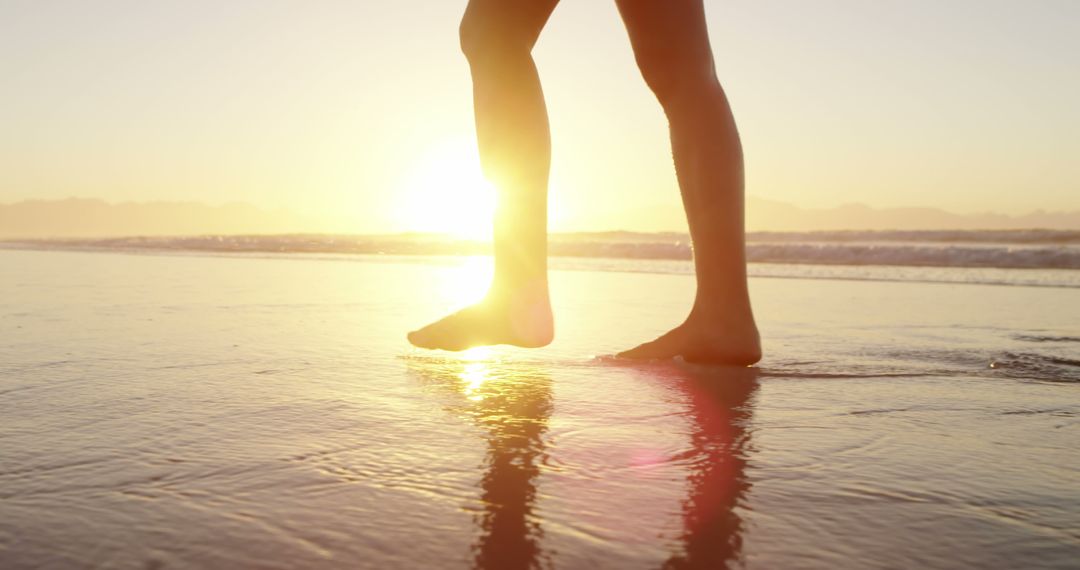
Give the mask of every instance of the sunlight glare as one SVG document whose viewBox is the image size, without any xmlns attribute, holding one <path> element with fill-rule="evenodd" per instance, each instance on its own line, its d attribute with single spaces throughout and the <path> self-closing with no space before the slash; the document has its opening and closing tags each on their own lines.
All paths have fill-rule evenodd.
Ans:
<svg viewBox="0 0 1080 570">
<path fill-rule="evenodd" d="M 485 396 L 480 391 L 484 384 L 491 376 L 488 360 L 492 357 L 493 351 L 492 347 L 475 347 L 462 352 L 461 357 L 465 363 L 463 371 L 458 376 L 464 382 L 463 393 L 470 401 L 481 401 Z"/>
<path fill-rule="evenodd" d="M 464 371 L 460 373 L 460 377 L 465 384 L 463 391 L 466 398 L 472 401 L 480 401 L 484 397 L 480 390 L 488 379 L 489 375 L 489 371 L 487 365 L 482 362 L 473 362 L 466 364 Z"/>
<path fill-rule="evenodd" d="M 458 308 L 473 304 L 483 299 L 486 293 L 494 271 L 493 260 L 488 256 L 473 256 L 465 258 L 460 265 L 447 274 L 439 288 L 441 295 L 449 304 L 450 308 Z"/>
<path fill-rule="evenodd" d="M 448 140 L 434 146 L 420 155 L 410 169 L 396 210 L 400 226 L 410 231 L 448 234 L 453 237 L 478 241 L 491 241 L 495 205 L 495 192 L 493 186 L 483 177 L 478 153 L 474 142 L 467 138 Z"/>
<path fill-rule="evenodd" d="M 489 346 L 477 346 L 461 352 L 461 360 L 473 363 L 489 360 L 493 357 L 495 351 L 493 347 Z"/>
</svg>

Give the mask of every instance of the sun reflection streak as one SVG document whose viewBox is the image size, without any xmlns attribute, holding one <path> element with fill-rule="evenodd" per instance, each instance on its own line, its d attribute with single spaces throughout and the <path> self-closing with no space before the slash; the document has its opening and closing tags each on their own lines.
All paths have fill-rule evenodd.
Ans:
<svg viewBox="0 0 1080 570">
<path fill-rule="evenodd" d="M 460 360 L 473 363 L 492 360 L 495 353 L 494 347 L 488 346 L 480 346 L 467 349 L 458 354 Z"/>
<path fill-rule="evenodd" d="M 470 400 L 476 402 L 483 400 L 485 396 L 482 389 L 484 385 L 492 376 L 491 363 L 495 350 L 491 347 L 474 347 L 460 353 L 463 368 L 457 375 L 463 382 L 462 392 Z"/>
<path fill-rule="evenodd" d="M 476 402 L 483 400 L 485 396 L 481 390 L 485 382 L 490 379 L 490 371 L 485 362 L 471 362 L 464 365 L 463 371 L 458 374 L 465 384 L 462 389 L 465 396 L 470 400 Z"/>
<path fill-rule="evenodd" d="M 483 348 L 470 350 L 453 360 L 409 360 L 410 367 L 424 383 L 446 399 L 446 409 L 480 428 L 486 445 L 484 472 L 479 482 L 479 498 L 483 507 L 473 516 L 479 532 L 476 542 L 472 545 L 473 567 L 479 570 L 500 570 L 506 568 L 552 568 L 551 553 L 545 549 L 543 521 L 536 509 L 541 471 L 548 461 L 545 435 L 553 407 L 551 381 L 544 368 L 497 358 L 498 350 Z"/>
</svg>

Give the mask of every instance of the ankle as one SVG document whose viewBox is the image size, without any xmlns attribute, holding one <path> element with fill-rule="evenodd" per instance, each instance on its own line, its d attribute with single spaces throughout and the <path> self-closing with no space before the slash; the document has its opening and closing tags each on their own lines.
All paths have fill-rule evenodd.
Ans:
<svg viewBox="0 0 1080 570">
<path fill-rule="evenodd" d="M 547 302 L 549 295 L 548 284 L 546 278 L 518 279 L 501 278 L 496 275 L 488 291 L 487 298 L 489 302 L 509 305 L 532 304 L 539 302 Z"/>
<path fill-rule="evenodd" d="M 744 305 L 738 303 L 726 304 L 706 304 L 696 303 L 685 321 L 689 324 L 700 324 L 712 327 L 718 325 L 726 327 L 753 325 L 755 321 L 748 303 Z"/>
</svg>

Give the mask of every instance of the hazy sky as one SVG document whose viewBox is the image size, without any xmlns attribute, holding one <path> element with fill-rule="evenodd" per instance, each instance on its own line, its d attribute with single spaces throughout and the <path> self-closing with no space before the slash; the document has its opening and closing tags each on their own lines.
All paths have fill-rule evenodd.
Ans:
<svg viewBox="0 0 1080 570">
<path fill-rule="evenodd" d="M 468 68 L 458 50 L 457 25 L 465 0 L 360 0 L 98 1 L 0 0 L 0 201 L 77 196 L 113 200 L 192 200 L 213 203 L 236 201 L 348 219 L 360 232 L 422 229 L 429 217 L 408 212 L 447 199 L 476 177 Z M 705 0 L 720 77 L 732 101 L 746 148 L 749 194 L 808 207 L 829 207 L 855 201 L 877 206 L 934 206 L 959 212 L 1080 210 L 1080 1 L 1067 0 Z M 552 202 L 553 229 L 674 229 L 680 226 L 664 116 L 639 77 L 614 4 L 607 0 L 563 0 L 535 50 L 551 112 L 555 148 Z"/>
</svg>

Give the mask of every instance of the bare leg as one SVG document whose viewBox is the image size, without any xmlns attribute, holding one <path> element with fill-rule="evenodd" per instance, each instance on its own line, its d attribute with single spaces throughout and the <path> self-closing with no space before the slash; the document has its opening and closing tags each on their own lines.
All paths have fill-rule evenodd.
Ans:
<svg viewBox="0 0 1080 570">
<path fill-rule="evenodd" d="M 630 358 L 659 359 L 681 355 L 690 361 L 750 365 L 761 358 L 759 335 L 752 314 L 747 285 L 744 228 L 744 181 L 741 143 L 725 93 L 717 79 L 705 20 L 703 0 L 617 0 L 641 72 L 663 107 L 669 122 L 675 165 L 694 248 L 697 290 L 694 306 L 685 322 L 665 335 L 619 355 Z"/>
<path fill-rule="evenodd" d="M 484 174 L 498 189 L 494 242 L 495 276 L 485 300 L 409 334 L 409 341 L 420 347 L 460 350 L 474 346 L 506 344 L 528 347 L 544 346 L 553 339 L 553 325 L 547 285 L 547 189 L 550 166 L 550 135 L 545 101 L 531 51 L 558 0 L 470 0 L 461 25 L 462 47 L 472 70 L 477 136 Z"/>
</svg>

